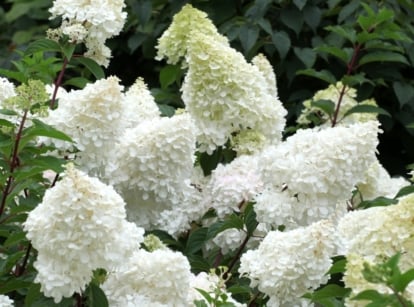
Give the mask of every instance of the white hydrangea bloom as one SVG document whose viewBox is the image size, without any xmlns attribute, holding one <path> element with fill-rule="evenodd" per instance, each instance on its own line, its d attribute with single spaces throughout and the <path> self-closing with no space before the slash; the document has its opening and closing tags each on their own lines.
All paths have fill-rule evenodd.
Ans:
<svg viewBox="0 0 414 307">
<path fill-rule="evenodd" d="M 122 262 L 136 249 L 143 240 L 144 230 L 126 221 L 125 203 L 112 187 L 104 184 L 96 178 L 89 177 L 84 173 L 76 169 L 70 164 L 65 171 L 63 179 L 52 188 L 47 190 L 42 201 L 34 210 L 30 212 L 24 226 L 28 238 L 39 253 L 34 265 L 38 272 L 35 281 L 41 283 L 41 290 L 46 296 L 53 297 L 56 303 L 64 297 L 70 297 L 73 293 L 82 291 L 91 280 L 93 270 L 99 268 L 110 269 Z"/>
<path fill-rule="evenodd" d="M 7 99 L 16 95 L 15 88 L 14 84 L 10 82 L 7 78 L 1 77 L 0 78 L 0 106 L 2 106 L 4 101 Z"/>
<path fill-rule="evenodd" d="M 402 177 L 391 177 L 386 169 L 382 166 L 377 159 L 369 168 L 366 173 L 364 180 L 357 184 L 358 190 L 361 194 L 363 200 L 370 200 L 382 196 L 392 198 L 397 194 L 400 189 L 410 184 L 410 182 Z"/>
<path fill-rule="evenodd" d="M 302 295 L 317 288 L 328 281 L 329 277 L 326 273 L 329 269 L 332 263 L 331 257 L 336 253 L 335 234 L 334 227 L 330 222 L 323 220 L 306 227 L 307 228 L 298 228 L 287 232 L 273 231 L 269 232 L 259 246 L 257 250 L 248 250 L 241 258 L 241 262 L 239 272 L 248 276 L 251 281 L 251 287 L 258 286 L 258 289 L 270 297 L 268 306 L 305 306 L 309 301 L 301 298 Z"/>
<path fill-rule="evenodd" d="M 194 125 L 188 114 L 183 113 L 170 118 L 160 117 L 145 121 L 136 127 L 128 129 L 115 145 L 114 155 L 107 167 L 107 178 L 118 190 L 123 196 L 128 205 L 127 210 L 129 219 L 146 228 L 153 228 L 157 226 L 168 231 L 171 235 L 188 228 L 190 220 L 200 217 L 204 212 L 204 208 L 201 208 L 200 193 L 190 182 L 193 172 L 195 145 Z"/>
<path fill-rule="evenodd" d="M 96 0 L 87 1 L 81 0 L 55 0 L 51 9 L 49 10 L 53 18 L 60 16 L 64 19 L 61 27 L 62 33 L 68 35 L 70 40 L 78 43 L 85 42 L 88 50 L 84 55 L 97 61 L 97 63 L 106 67 L 109 63 L 110 51 L 104 44 L 107 39 L 119 34 L 123 27 L 126 19 L 126 12 L 122 11 L 125 6 L 124 0 L 104 0 L 106 1 Z"/>
<path fill-rule="evenodd" d="M 199 133 L 197 140 L 200 144 L 200 150 L 210 153 L 217 147 L 225 144 L 232 134 L 251 129 L 263 135 L 270 141 L 277 143 L 281 138 L 281 132 L 284 128 L 286 111 L 277 97 L 273 96 L 274 90 L 269 90 L 269 85 L 264 74 L 254 65 L 247 63 L 242 54 L 226 45 L 218 43 L 209 36 L 198 34 L 192 38 L 187 57 L 189 68 L 182 87 L 182 97 L 188 111 L 195 120 Z"/>
<path fill-rule="evenodd" d="M 160 111 L 158 107 L 155 102 L 154 98 L 148 88 L 146 84 L 142 78 L 137 78 L 134 84 L 126 91 L 124 99 L 124 112 L 129 115 L 125 120 L 128 122 L 127 125 L 128 128 L 132 128 L 136 126 L 146 120 L 151 120 L 151 119 L 160 117 Z"/>
<path fill-rule="evenodd" d="M 331 125 L 327 114 L 323 112 L 322 113 L 320 108 L 311 105 L 312 101 L 329 100 L 333 102 L 336 108 L 340 99 L 342 90 L 344 86 L 342 82 L 337 82 L 336 84 L 332 84 L 327 88 L 319 91 L 310 99 L 303 102 L 304 108 L 301 114 L 297 119 L 297 123 L 307 125 L 312 122 L 307 118 L 311 114 L 318 114 L 318 116 L 324 124 L 323 126 L 327 127 Z M 366 100 L 359 103 L 356 99 L 357 93 L 354 88 L 346 87 L 343 95 L 342 95 L 340 108 L 338 114 L 338 120 L 337 125 L 347 125 L 355 123 L 376 120 L 378 114 L 372 113 L 354 113 L 344 118 L 345 113 L 353 107 L 359 105 L 368 105 L 377 106 L 375 100 L 371 99 Z"/>
<path fill-rule="evenodd" d="M 405 271 L 414 267 L 414 256 L 411 252 L 414 247 L 414 230 L 412 223 L 414 216 L 414 193 L 400 199 L 398 204 L 385 207 L 374 207 L 363 210 L 350 212 L 339 220 L 338 229 L 338 235 L 341 239 L 343 253 L 347 256 L 348 262 L 344 279 L 346 286 L 353 289 L 351 296 L 363 290 L 370 289 L 376 289 L 384 294 L 390 291 L 377 285 L 373 285 L 365 281 L 361 273 L 363 261 L 374 264 L 380 262 L 400 252 L 401 256 L 399 264 L 401 270 Z M 360 306 L 353 304 L 349 301 L 348 306 Z"/>
<path fill-rule="evenodd" d="M 263 185 L 258 168 L 258 160 L 252 156 L 243 155 L 236 158 L 230 163 L 225 165 L 219 164 L 213 172 L 208 183 L 203 188 L 203 199 L 206 203 L 206 207 L 214 208 L 219 218 L 221 218 L 230 213 L 240 211 L 240 206 L 245 203 L 252 200 L 255 195 L 259 193 L 263 189 Z"/>
<path fill-rule="evenodd" d="M 107 162 L 108 156 L 113 149 L 114 144 L 124 130 L 125 124 L 122 106 L 123 97 L 122 88 L 117 77 L 107 77 L 109 78 L 99 80 L 92 84 L 88 84 L 83 90 L 74 90 L 61 96 L 59 102 L 59 107 L 49 113 L 49 117 L 45 118 L 45 122 L 56 127 L 59 130 L 70 136 L 74 141 L 76 146 L 80 151 L 77 155 L 77 163 L 86 171 L 91 174 L 101 174 L 104 166 Z M 68 149 L 69 143 L 65 142 L 54 141 L 59 148 L 64 149 Z"/>
<path fill-rule="evenodd" d="M 143 250 L 138 250 L 118 269 L 109 273 L 107 278 L 102 287 L 103 290 L 108 298 L 110 306 L 116 306 L 123 307 L 126 300 L 130 301 L 134 299 L 135 306 L 141 306 L 144 297 L 150 304 L 144 306 L 187 306 L 187 297 L 190 290 L 190 281 L 191 275 L 189 262 L 185 256 L 178 252 L 174 252 L 167 249 L 160 249 L 152 252 L 148 252 Z"/>
<path fill-rule="evenodd" d="M 188 111 L 195 120 L 199 134 L 197 140 L 200 144 L 200 150 L 210 153 L 218 146 L 223 146 L 233 134 L 245 130 L 251 129 L 261 134 L 270 141 L 277 142 L 281 139 L 281 132 L 284 128 L 286 111 L 278 99 L 274 73 L 266 60 L 260 56 L 255 60 L 256 65 L 247 63 L 242 54 L 231 48 L 227 39 L 218 33 L 216 28 L 207 17 L 205 13 L 201 12 L 187 4 L 174 18 L 172 23 L 159 40 L 158 49 L 158 59 L 166 57 L 169 63 L 176 63 L 184 57 L 184 66 L 188 66 L 188 71 L 182 87 L 182 97 Z"/>
<path fill-rule="evenodd" d="M 8 296 L 4 295 L 0 295 L 0 306 L 3 307 L 14 307 L 14 303 L 13 302 Z"/>
<path fill-rule="evenodd" d="M 198 301 L 203 300 L 209 307 L 213 307 L 216 305 L 209 304 L 197 289 L 201 289 L 210 294 L 213 299 L 218 292 L 227 296 L 227 302 L 233 304 L 233 306 L 238 307 L 247 306 L 238 302 L 232 298 L 231 294 L 226 291 L 225 284 L 221 278 L 217 274 L 211 273 L 201 272 L 196 275 L 192 275 L 190 281 L 191 288 L 189 292 L 188 298 L 188 302 L 189 306 L 194 306 L 194 301 Z"/>
<path fill-rule="evenodd" d="M 262 197 L 258 196 L 259 204 L 259 216 L 265 217 L 263 222 L 269 222 L 269 216 L 277 217 L 276 224 L 280 223 L 282 215 L 290 223 L 289 218 L 302 225 L 307 225 L 323 218 L 327 218 L 337 210 L 336 203 L 346 204 L 346 200 L 351 198 L 354 187 L 357 183 L 364 179 L 365 173 L 371 164 L 376 160 L 375 153 L 378 142 L 377 135 L 379 131 L 378 122 L 374 121 L 355 124 L 346 127 L 337 126 L 333 128 L 300 130 L 294 135 L 278 146 L 271 146 L 263 151 L 261 161 L 263 178 L 269 189 L 274 189 L 273 194 L 277 194 L 273 203 L 279 209 L 272 206 L 272 200 L 268 196 Z M 290 208 L 292 214 L 291 218 L 286 210 Z M 268 206 L 269 215 L 265 213 Z"/>
<path fill-rule="evenodd" d="M 278 97 L 277 82 L 275 73 L 272 66 L 266 57 L 262 54 L 258 54 L 251 60 L 252 64 L 256 66 L 263 75 L 265 78 L 267 85 L 269 93 L 274 97 Z"/>
<path fill-rule="evenodd" d="M 185 57 L 188 51 L 191 38 L 195 35 L 201 33 L 206 35 L 213 39 L 217 42 L 225 45 L 229 45 L 227 38 L 219 34 L 215 26 L 207 16 L 207 14 L 193 7 L 189 3 L 181 8 L 181 11 L 174 15 L 173 20 L 171 24 L 158 40 L 158 44 L 156 48 L 158 49 L 157 58 L 159 60 L 166 58 L 168 63 L 175 64 Z"/>
</svg>

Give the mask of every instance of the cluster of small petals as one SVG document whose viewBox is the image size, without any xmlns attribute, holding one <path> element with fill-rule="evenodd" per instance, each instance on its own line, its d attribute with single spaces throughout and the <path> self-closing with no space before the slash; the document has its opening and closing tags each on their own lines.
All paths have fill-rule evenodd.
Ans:
<svg viewBox="0 0 414 307">
<path fill-rule="evenodd" d="M 375 100 L 371 99 L 363 101 L 359 103 L 356 99 L 357 94 L 355 89 L 348 87 L 345 88 L 344 94 L 340 94 L 345 86 L 340 81 L 335 84 L 331 84 L 328 88 L 319 91 L 310 99 L 303 102 L 304 108 L 297 120 L 298 123 L 306 125 L 311 123 L 308 117 L 312 114 L 318 114 L 321 120 L 327 124 L 326 127 L 329 125 L 328 120 L 328 115 L 321 112 L 321 109 L 315 106 L 311 106 L 313 101 L 325 100 L 329 100 L 334 103 L 336 108 L 339 101 L 341 101 L 341 103 L 338 115 L 339 125 L 348 125 L 354 123 L 370 121 L 376 119 L 376 113 L 354 113 L 344 117 L 347 111 L 358 105 L 369 105 L 376 106 Z"/>
<path fill-rule="evenodd" d="M 255 195 L 262 191 L 263 185 L 258 168 L 258 160 L 251 156 L 243 155 L 238 157 L 228 164 L 219 164 L 213 172 L 209 181 L 203 188 L 204 198 L 207 207 L 214 208 L 219 218 L 224 217 L 224 216 L 233 212 L 239 212 L 242 204 L 252 200 Z"/>
<path fill-rule="evenodd" d="M 231 304 L 235 307 L 242 307 L 247 305 L 238 302 L 232 298 L 230 293 L 227 292 L 225 288 L 223 288 L 224 283 L 218 275 L 211 273 L 201 272 L 196 275 L 192 275 L 190 279 L 190 284 L 191 288 L 189 292 L 188 299 L 189 306 L 193 306 L 195 301 L 203 301 L 210 307 L 216 306 L 210 303 L 205 300 L 205 297 L 196 289 L 200 289 L 210 294 L 212 298 L 216 297 L 217 293 L 224 294 L 227 296 L 226 302 Z"/>
<path fill-rule="evenodd" d="M 310 129 L 300 130 L 294 135 L 278 146 L 270 146 L 263 151 L 261 163 L 264 182 L 278 191 L 279 196 L 275 199 L 275 203 L 280 202 L 279 206 L 290 208 L 297 214 L 292 217 L 298 221 L 305 221 L 305 225 L 323 218 L 327 218 L 336 210 L 335 205 L 341 203 L 350 198 L 355 185 L 362 180 L 367 169 L 376 159 L 375 154 L 378 141 L 377 135 L 379 131 L 378 122 L 374 121 L 363 123 L 354 124 L 347 127 L 338 127 L 323 129 Z M 260 208 L 260 215 L 264 217 L 266 208 L 263 202 Z M 270 211 L 285 210 L 268 207 Z M 303 206 L 296 211 L 296 206 Z M 269 203 L 268 196 L 264 202 Z M 298 215 L 301 211 L 303 216 Z"/>
<path fill-rule="evenodd" d="M 399 266 L 401 271 L 405 271 L 414 267 L 414 257 L 411 252 L 414 246 L 414 229 L 413 225 L 414 217 L 414 193 L 400 199 L 398 204 L 385 207 L 372 207 L 364 210 L 354 211 L 350 212 L 339 220 L 337 231 L 340 238 L 343 251 L 347 258 L 347 265 L 344 280 L 346 286 L 354 289 L 351 295 L 367 289 L 375 289 L 383 293 L 387 293 L 388 289 L 366 282 L 362 274 L 363 262 L 374 264 L 381 262 L 399 252 L 401 255 Z M 348 306 L 360 306 L 349 301 Z"/>
<path fill-rule="evenodd" d="M 251 60 L 252 64 L 256 66 L 263 75 L 265 78 L 269 93 L 271 95 L 274 97 L 278 97 L 277 82 L 275 73 L 273 67 L 268 60 L 263 54 L 258 54 Z"/>
<path fill-rule="evenodd" d="M 0 78 L 0 106 L 2 106 L 4 101 L 7 99 L 12 97 L 16 95 L 15 88 L 14 84 L 9 81 L 8 79 L 1 77 Z"/>
<path fill-rule="evenodd" d="M 247 63 L 242 54 L 228 46 L 218 43 L 212 38 L 206 35 L 199 34 L 192 37 L 187 56 L 187 60 L 189 68 L 182 87 L 182 97 L 188 111 L 195 120 L 199 133 L 197 140 L 200 144 L 200 151 L 212 152 L 218 146 L 224 145 L 232 134 L 245 130 L 252 129 L 276 143 L 281 140 L 281 132 L 284 128 L 286 111 L 279 100 L 273 94 L 275 90 L 270 90 L 267 79 L 257 66 Z"/>
<path fill-rule="evenodd" d="M 51 111 L 45 122 L 52 125 L 72 138 L 79 152 L 77 156 L 77 162 L 83 169 L 92 174 L 100 173 L 108 158 L 108 154 L 113 148 L 114 143 L 124 130 L 125 123 L 122 109 L 120 106 L 123 99 L 122 87 L 119 83 L 119 79 L 115 77 L 107 77 L 109 78 L 99 80 L 92 84 L 88 84 L 83 90 L 74 90 L 62 96 L 59 101 L 59 107 L 55 110 Z M 69 145 L 66 141 L 65 144 L 55 144 L 67 150 Z"/>
<path fill-rule="evenodd" d="M 111 306 L 120 306 L 127 300 L 135 299 L 136 306 L 144 306 L 140 304 L 145 298 L 150 304 L 146 306 L 187 306 L 188 294 L 190 290 L 190 281 L 191 275 L 189 262 L 185 256 L 178 252 L 174 252 L 167 249 L 160 249 L 152 252 L 148 252 L 144 250 L 138 250 L 121 266 L 116 270 L 109 273 L 107 278 L 102 287 L 108 299 Z"/>
<path fill-rule="evenodd" d="M 36 279 L 41 285 L 41 290 L 46 296 L 53 297 L 56 302 L 60 301 L 62 297 L 70 297 L 73 293 L 82 291 L 91 280 L 93 270 L 99 268 L 110 269 L 122 262 L 136 249 L 143 240 L 144 230 L 126 221 L 125 203 L 112 187 L 101 182 L 96 178 L 91 177 L 69 165 L 62 180 L 46 192 L 42 202 L 30 213 L 23 227 L 27 233 L 27 238 L 31 240 L 33 246 L 39 253 L 34 265 L 38 272 Z"/>
<path fill-rule="evenodd" d="M 257 250 L 248 250 L 241 258 L 241 262 L 239 272 L 246 275 L 251 281 L 251 287 L 258 286 L 258 289 L 270 297 L 268 306 L 295 306 L 307 303 L 302 300 L 301 296 L 308 292 L 316 289 L 322 284 L 328 281 L 329 277 L 326 273 L 329 269 L 332 263 L 331 257 L 335 254 L 337 248 L 335 242 L 336 238 L 334 228 L 332 224 L 325 219 L 304 228 L 298 228 L 287 232 L 273 231 L 269 232 L 259 246 Z"/>
<path fill-rule="evenodd" d="M 137 78 L 134 84 L 126 91 L 124 99 L 124 112 L 129 116 L 125 119 L 127 122 L 126 127 L 131 128 L 136 126 L 146 120 L 149 120 L 160 117 L 160 112 L 158 107 L 146 84 L 142 78 Z"/>
<path fill-rule="evenodd" d="M 391 177 L 387 170 L 382 166 L 378 160 L 370 166 L 366 173 L 363 181 L 357 184 L 358 191 L 361 195 L 363 200 L 370 200 L 382 196 L 386 197 L 391 198 L 395 197 L 399 190 L 404 187 L 410 184 L 407 180 L 402 177 Z"/>
<path fill-rule="evenodd" d="M 154 192 L 157 199 L 164 200 L 171 196 L 169 191 L 178 185 L 182 184 L 184 180 L 191 177 L 193 163 L 195 159 L 194 155 L 195 149 L 195 138 L 193 122 L 187 114 L 182 114 L 171 117 L 173 118 L 162 117 L 146 121 L 135 127 L 126 130 L 116 146 L 116 162 L 109 166 L 109 171 L 111 183 L 126 189 L 139 189 L 146 192 Z"/>
<path fill-rule="evenodd" d="M 414 229 L 413 225 L 414 209 L 414 193 L 400 199 L 398 204 L 385 207 L 374 207 L 363 210 L 353 211 L 341 218 L 338 225 L 338 232 L 343 240 L 343 246 L 346 253 L 358 253 L 373 260 L 379 255 L 383 256 L 390 257 L 399 252 L 403 253 L 400 263 L 403 267 L 414 266 L 414 256 L 410 253 L 404 253 L 411 249 L 414 242 Z"/>
<path fill-rule="evenodd" d="M 0 306 L 5 307 L 14 307 L 14 303 L 13 302 L 8 296 L 4 295 L 0 295 Z"/>
<path fill-rule="evenodd" d="M 191 5 L 187 4 L 182 8 L 180 12 L 175 15 L 171 24 L 158 40 L 158 44 L 156 48 L 158 49 L 157 58 L 160 60 L 166 58 L 168 63 L 175 64 L 185 57 L 189 48 L 191 38 L 195 35 L 204 34 L 219 43 L 226 45 L 228 45 L 228 41 L 227 38 L 219 34 L 215 26 L 207 16 L 207 14 L 192 7 Z"/>
<path fill-rule="evenodd" d="M 122 11 L 125 6 L 124 0 L 93 0 L 89 1 L 79 0 L 55 0 L 51 9 L 49 10 L 53 17 L 61 16 L 63 20 L 61 28 L 63 34 L 68 35 L 70 41 L 76 43 L 84 42 L 88 50 L 84 55 L 97 61 L 97 63 L 106 67 L 109 63 L 110 51 L 104 44 L 107 39 L 119 34 L 122 29 L 126 19 L 126 13 Z"/>
</svg>

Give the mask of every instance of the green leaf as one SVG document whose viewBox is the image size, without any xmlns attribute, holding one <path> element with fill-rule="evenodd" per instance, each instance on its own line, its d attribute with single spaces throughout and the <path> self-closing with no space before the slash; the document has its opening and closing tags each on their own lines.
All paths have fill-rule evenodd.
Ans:
<svg viewBox="0 0 414 307">
<path fill-rule="evenodd" d="M 296 8 L 294 7 L 289 7 L 282 10 L 281 9 L 281 13 L 280 17 L 282 22 L 289 28 L 293 30 L 296 34 L 298 36 L 302 28 L 304 21 L 302 13 Z"/>
<path fill-rule="evenodd" d="M 335 33 L 351 42 L 353 44 L 355 43 L 356 39 L 356 32 L 353 28 L 345 26 L 328 26 L 324 28 L 326 29 L 325 30 Z"/>
<path fill-rule="evenodd" d="M 411 185 L 401 188 L 394 198 L 396 199 L 409 194 L 414 193 L 414 185 Z"/>
<path fill-rule="evenodd" d="M 328 274 L 332 274 L 341 273 L 345 272 L 346 268 L 346 261 L 347 263 L 346 257 L 335 262 L 331 267 L 328 272 Z"/>
<path fill-rule="evenodd" d="M 398 202 L 397 200 L 384 197 L 378 197 L 372 200 L 370 200 L 362 201 L 358 206 L 358 208 L 367 208 L 381 206 L 387 206 L 395 204 Z"/>
<path fill-rule="evenodd" d="M 40 290 L 41 289 L 41 285 L 37 283 L 33 283 L 29 288 L 24 302 L 25 304 L 25 306 L 33 306 L 34 302 L 38 300 L 41 296 L 42 298 L 42 294 Z"/>
<path fill-rule="evenodd" d="M 395 289 L 400 292 L 406 291 L 405 290 L 406 288 L 410 282 L 414 280 L 414 269 L 411 269 L 405 272 L 400 275 L 399 275 L 397 279 L 393 280 L 393 284 Z"/>
<path fill-rule="evenodd" d="M 383 301 L 385 297 L 383 294 L 381 294 L 375 290 L 366 290 L 364 291 L 363 291 L 351 298 L 351 300 L 361 300 L 378 301 Z"/>
<path fill-rule="evenodd" d="M 377 51 L 375 52 L 371 52 L 365 55 L 359 60 L 358 64 L 361 65 L 374 62 L 397 62 L 409 65 L 409 63 L 405 57 L 405 56 L 399 53 L 397 53 L 389 51 Z"/>
<path fill-rule="evenodd" d="M 396 95 L 400 105 L 400 107 L 402 107 L 406 104 L 410 103 L 414 98 L 414 85 L 410 84 L 411 83 L 397 81 L 393 83 L 393 87 L 395 95 Z"/>
<path fill-rule="evenodd" d="M 294 52 L 301 61 L 305 64 L 306 68 L 311 68 L 314 64 L 316 60 L 316 54 L 314 50 L 310 48 L 302 48 L 294 47 Z"/>
<path fill-rule="evenodd" d="M 43 136 L 47 137 L 61 140 L 69 142 L 73 142 L 71 138 L 64 133 L 47 124 L 44 123 L 39 120 L 35 119 L 32 119 L 33 126 L 31 126 L 24 130 L 23 135 L 23 137 L 28 138 L 30 138 L 36 136 Z"/>
<path fill-rule="evenodd" d="M 343 6 L 339 13 L 338 18 L 338 24 L 341 24 L 346 19 L 354 13 L 356 12 L 360 5 L 360 1 L 358 0 L 354 0 Z"/>
<path fill-rule="evenodd" d="M 335 111 L 335 103 L 330 100 L 321 99 L 316 101 L 311 101 L 311 105 L 312 107 L 316 107 L 320 109 L 324 112 L 330 117 Z"/>
<path fill-rule="evenodd" d="M 213 300 L 213 299 L 210 294 L 211 293 L 209 293 L 206 291 L 202 289 L 196 288 L 193 289 L 197 290 L 207 301 L 207 302 L 211 304 Z"/>
<path fill-rule="evenodd" d="M 343 84 L 344 84 L 350 87 L 354 87 L 358 85 L 360 85 L 364 83 L 368 83 L 372 85 L 375 85 L 374 82 L 369 79 L 365 78 L 365 74 L 363 72 L 353 75 L 345 75 L 342 79 Z"/>
<path fill-rule="evenodd" d="M 195 254 L 188 254 L 190 255 L 186 255 L 191 267 L 191 271 L 195 273 L 202 272 L 206 272 L 210 270 L 211 266 L 210 264 L 203 256 Z"/>
<path fill-rule="evenodd" d="M 255 25 L 249 24 L 245 24 L 240 28 L 239 37 L 240 41 L 245 53 L 247 53 L 252 49 L 256 42 L 258 38 L 259 34 L 259 28 Z"/>
<path fill-rule="evenodd" d="M 345 288 L 335 284 L 329 284 L 324 287 L 316 291 L 312 294 L 312 301 L 317 301 L 324 298 L 334 297 L 343 298 L 341 297 L 346 297 L 351 291 L 351 289 Z"/>
<path fill-rule="evenodd" d="M 322 18 L 322 13 L 321 9 L 318 6 L 314 5 L 312 6 L 306 6 L 304 10 L 304 15 L 303 13 L 305 23 L 311 28 L 314 33 L 316 33 L 318 27 L 321 22 Z"/>
<path fill-rule="evenodd" d="M 8 247 L 14 245 L 18 243 L 23 243 L 26 241 L 27 241 L 25 234 L 23 231 L 18 231 L 11 233 L 3 244 L 4 247 Z"/>
<path fill-rule="evenodd" d="M 76 44 L 71 43 L 67 43 L 61 47 L 62 52 L 67 59 L 71 59 L 73 54 L 76 47 Z"/>
<path fill-rule="evenodd" d="M 85 78 L 81 77 L 75 77 L 65 81 L 64 85 L 70 85 L 81 89 L 85 87 L 88 84 L 89 80 Z"/>
<path fill-rule="evenodd" d="M 293 2 L 298 9 L 301 10 L 302 10 L 305 5 L 306 5 L 307 1 L 308 0 L 293 0 Z"/>
<path fill-rule="evenodd" d="M 60 52 L 61 48 L 59 44 L 55 41 L 48 39 L 39 39 L 29 44 L 25 51 L 24 55 L 30 55 L 39 52 Z"/>
<path fill-rule="evenodd" d="M 270 24 L 269 20 L 263 18 L 259 18 L 261 19 L 257 20 L 257 23 L 267 34 L 272 35 L 273 35 L 273 32 L 271 22 Z"/>
<path fill-rule="evenodd" d="M 281 60 L 285 59 L 287 54 L 289 51 L 291 46 L 291 42 L 289 36 L 286 32 L 281 31 L 279 32 L 274 32 L 272 36 L 272 41 L 278 52 L 280 56 Z"/>
<path fill-rule="evenodd" d="M 240 217 L 233 214 L 226 218 L 226 220 L 213 223 L 208 229 L 206 240 L 209 240 L 215 237 L 220 233 L 228 229 L 234 229 L 232 228 L 239 229 L 239 230 L 243 229 L 244 224 L 242 219 Z"/>
<path fill-rule="evenodd" d="M 346 51 L 342 48 L 336 47 L 337 46 L 322 45 L 324 46 L 319 46 L 316 48 L 315 49 L 316 51 L 321 52 L 327 53 L 334 56 L 338 58 L 344 62 L 347 63 L 350 61 L 351 55 Z"/>
<path fill-rule="evenodd" d="M 17 278 L 12 278 L 14 279 L 10 279 L 0 286 L 0 294 L 4 294 L 17 290 L 27 288 L 33 283 L 30 281 L 24 280 Z"/>
<path fill-rule="evenodd" d="M 0 114 L 1 114 L 9 116 L 15 116 L 19 115 L 18 113 L 12 110 L 6 109 L 0 109 Z"/>
<path fill-rule="evenodd" d="M 108 301 L 105 294 L 101 288 L 93 283 L 91 283 L 86 290 L 87 300 L 87 306 L 92 307 L 108 307 L 109 305 Z"/>
<path fill-rule="evenodd" d="M 105 77 L 105 74 L 102 68 L 93 60 L 89 58 L 83 57 L 77 57 L 71 59 L 71 63 L 73 60 L 75 63 L 77 62 L 83 65 L 94 75 L 96 79 L 101 79 Z"/>
<path fill-rule="evenodd" d="M 147 34 L 146 34 L 138 32 L 128 38 L 127 44 L 130 51 L 132 53 L 141 46 L 144 41 L 148 38 Z"/>
<path fill-rule="evenodd" d="M 296 73 L 299 75 L 305 75 L 317 78 L 322 80 L 330 84 L 334 84 L 336 83 L 336 79 L 330 71 L 326 70 L 317 71 L 314 69 L 309 68 L 304 70 L 300 70 Z"/>
<path fill-rule="evenodd" d="M 244 219 L 244 223 L 245 223 L 248 234 L 248 235 L 252 235 L 255 230 L 256 230 L 258 223 L 256 218 L 256 214 L 254 210 L 254 207 L 252 203 L 249 203 L 246 207 L 244 211 L 244 216 L 243 214 Z"/>
<path fill-rule="evenodd" d="M 385 115 L 391 117 L 391 115 L 385 110 L 384 109 L 377 106 L 365 104 L 358 104 L 347 111 L 344 115 L 344 117 L 348 116 L 354 113 L 376 113 L 381 115 Z"/>
<path fill-rule="evenodd" d="M 203 300 L 196 300 L 198 301 L 194 301 L 194 306 L 197 307 L 209 307 L 205 301 Z"/>
<path fill-rule="evenodd" d="M 209 228 L 203 227 L 201 228 L 196 229 L 196 230 L 191 232 L 187 240 L 186 246 L 184 252 L 186 254 L 193 254 L 199 251 L 203 246 L 206 240 L 208 229 Z"/>
<path fill-rule="evenodd" d="M 163 67 L 160 72 L 159 79 L 161 86 L 161 88 L 165 89 L 166 88 L 170 85 L 177 81 L 181 76 L 181 70 L 179 66 L 177 65 L 168 65 L 164 67 Z"/>
<path fill-rule="evenodd" d="M 15 126 L 15 124 L 5 119 L 0 118 L 0 128 L 1 126 L 3 127 L 7 127 L 14 128 Z"/>
</svg>

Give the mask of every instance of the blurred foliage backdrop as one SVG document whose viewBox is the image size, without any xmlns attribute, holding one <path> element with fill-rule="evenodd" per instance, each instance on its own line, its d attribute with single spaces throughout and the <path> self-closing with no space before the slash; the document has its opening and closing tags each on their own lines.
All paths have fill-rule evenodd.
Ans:
<svg viewBox="0 0 414 307">
<path fill-rule="evenodd" d="M 187 2 L 208 13 L 222 34 L 228 37 L 232 45 L 250 59 L 259 52 L 264 53 L 274 66 L 278 79 L 279 97 L 289 111 L 288 124 L 293 127 L 304 100 L 309 99 L 316 91 L 327 87 L 329 81 L 341 80 L 347 72 L 347 60 L 357 44 L 361 45 L 360 59 L 367 54 L 371 54 L 350 73 L 356 77 L 349 82 L 358 89 L 359 100 L 374 97 L 380 107 L 390 112 L 391 117 L 380 115 L 384 132 L 380 137 L 380 160 L 393 176 L 407 174 L 406 166 L 414 162 L 414 5 L 412 0 L 367 0 L 363 3 L 359 0 L 196 0 L 192 1 L 178 0 L 125 0 L 127 5 L 128 21 L 121 35 L 111 40 L 109 44 L 113 52 L 113 58 L 106 75 L 118 75 L 125 86 L 130 86 L 139 75 L 145 79 L 165 114 L 183 105 L 179 93 L 182 76 L 181 68 L 154 60 L 157 39 L 170 23 L 174 14 Z M 49 19 L 48 9 L 53 0 L 3 0 L 0 5 L 0 68 L 13 68 L 13 60 L 19 57 L 18 50 L 24 50 L 31 41 L 44 37 L 46 28 L 58 26 L 58 21 Z M 372 28 L 364 28 L 364 19 L 360 18 L 367 15 L 366 3 L 375 14 L 382 11 Z M 332 74 L 317 74 L 326 71 Z"/>
</svg>

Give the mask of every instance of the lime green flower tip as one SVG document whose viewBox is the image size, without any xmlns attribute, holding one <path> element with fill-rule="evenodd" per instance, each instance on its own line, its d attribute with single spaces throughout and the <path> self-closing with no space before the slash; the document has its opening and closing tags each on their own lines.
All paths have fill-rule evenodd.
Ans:
<svg viewBox="0 0 414 307">
<path fill-rule="evenodd" d="M 148 234 L 150 235 L 145 236 L 144 241 L 143 243 L 148 251 L 153 252 L 153 251 L 166 248 L 166 245 L 156 236 L 152 234 Z"/>
<path fill-rule="evenodd" d="M 30 110 L 34 113 L 38 113 L 41 115 L 46 115 L 43 113 L 47 112 L 46 103 L 49 99 L 49 95 L 46 91 L 45 86 L 40 80 L 30 80 L 26 83 L 22 84 L 15 89 L 16 95 L 7 99 L 4 103 L 6 107 L 15 110 L 24 110 L 22 111 Z"/>
</svg>

